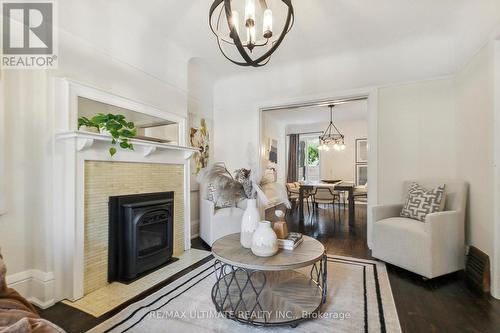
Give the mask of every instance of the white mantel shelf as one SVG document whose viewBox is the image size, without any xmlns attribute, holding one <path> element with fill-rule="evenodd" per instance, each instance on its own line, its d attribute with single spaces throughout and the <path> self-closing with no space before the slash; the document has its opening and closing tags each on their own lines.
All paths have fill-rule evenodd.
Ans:
<svg viewBox="0 0 500 333">
<path fill-rule="evenodd" d="M 134 145 L 134 152 L 137 148 L 141 148 L 142 156 L 147 157 L 163 151 L 171 151 L 182 152 L 184 156 L 184 159 L 189 159 L 195 152 L 200 151 L 196 148 L 188 147 L 150 141 L 137 139 L 131 139 L 128 141 Z M 76 140 L 76 151 L 85 151 L 95 146 L 97 142 L 109 143 L 112 141 L 112 137 L 108 135 L 79 131 L 70 131 L 56 134 L 56 139 L 72 139 Z M 123 151 L 117 144 L 117 154 Z"/>
</svg>

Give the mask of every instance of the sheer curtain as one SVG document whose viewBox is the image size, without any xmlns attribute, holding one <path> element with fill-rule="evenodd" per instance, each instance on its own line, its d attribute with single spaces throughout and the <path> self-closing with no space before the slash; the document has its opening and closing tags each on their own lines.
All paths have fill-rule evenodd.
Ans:
<svg viewBox="0 0 500 333">
<path fill-rule="evenodd" d="M 299 134 L 290 134 L 289 137 L 289 146 L 288 157 L 287 180 L 288 183 L 296 182 L 298 179 L 297 170 L 298 160 Z"/>
</svg>

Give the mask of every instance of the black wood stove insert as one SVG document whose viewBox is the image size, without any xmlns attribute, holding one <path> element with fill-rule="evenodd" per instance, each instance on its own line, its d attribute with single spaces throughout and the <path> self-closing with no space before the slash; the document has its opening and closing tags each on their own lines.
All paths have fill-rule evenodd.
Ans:
<svg viewBox="0 0 500 333">
<path fill-rule="evenodd" d="M 108 265 L 108 282 L 119 281 L 127 283 L 173 260 L 173 204 L 174 192 L 161 192 L 144 194 L 117 196 L 109 197 L 109 230 Z"/>
</svg>

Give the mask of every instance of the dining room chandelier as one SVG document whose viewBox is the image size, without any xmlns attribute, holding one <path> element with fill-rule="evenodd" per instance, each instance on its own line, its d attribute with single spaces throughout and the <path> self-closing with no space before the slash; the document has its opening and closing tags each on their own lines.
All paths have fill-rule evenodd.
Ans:
<svg viewBox="0 0 500 333">
<path fill-rule="evenodd" d="M 333 110 L 335 105 L 329 105 L 330 111 L 330 123 L 321 136 L 319 136 L 319 142 L 318 149 L 321 150 L 328 151 L 331 149 L 338 151 L 342 151 L 346 149 L 345 140 L 344 136 L 333 123 Z"/>
<path fill-rule="evenodd" d="M 266 65 L 269 61 L 272 54 L 276 51 L 294 24 L 294 11 L 291 0 L 215 0 L 210 8 L 209 15 L 209 26 L 217 38 L 218 46 L 223 56 L 236 65 L 258 67 Z M 276 29 L 273 29 L 273 24 L 284 22 L 279 34 L 275 33 Z M 274 16 L 273 10 L 280 13 L 286 10 L 286 14 L 281 17 Z M 243 18 L 240 22 L 240 14 L 244 14 Z M 258 9 L 255 2 L 259 3 Z"/>
</svg>

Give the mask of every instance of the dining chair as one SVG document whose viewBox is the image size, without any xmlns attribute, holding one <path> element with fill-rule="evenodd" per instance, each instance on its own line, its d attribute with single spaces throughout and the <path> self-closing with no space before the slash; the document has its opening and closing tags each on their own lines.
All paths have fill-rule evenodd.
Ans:
<svg viewBox="0 0 500 333">
<path fill-rule="evenodd" d="M 323 187 L 316 187 L 312 195 L 313 199 L 313 212 L 318 213 L 317 208 L 319 204 L 332 205 L 332 210 L 334 219 L 335 221 L 335 202 L 340 203 L 340 195 L 330 188 Z M 338 217 L 340 222 L 340 207 L 338 210 Z"/>
<path fill-rule="evenodd" d="M 288 196 L 289 200 L 292 204 L 292 210 L 293 210 L 298 207 L 299 202 L 300 184 L 301 183 L 295 182 L 293 183 L 287 183 L 286 186 Z M 310 205 L 312 205 L 311 199 L 313 194 L 309 191 L 305 190 L 303 193 L 303 196 L 306 203 L 307 204 L 308 214 L 311 212 Z"/>
</svg>

